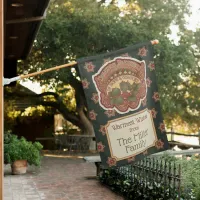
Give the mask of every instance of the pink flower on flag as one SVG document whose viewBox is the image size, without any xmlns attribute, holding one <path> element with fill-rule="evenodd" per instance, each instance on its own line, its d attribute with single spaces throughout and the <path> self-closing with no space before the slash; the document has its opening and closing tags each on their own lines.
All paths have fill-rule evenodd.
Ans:
<svg viewBox="0 0 200 200">
<path fill-rule="evenodd" d="M 155 66 L 154 61 L 150 61 L 150 64 L 149 62 L 148 67 L 150 68 L 150 72 L 151 71 L 155 70 Z"/>
<path fill-rule="evenodd" d="M 91 110 L 89 113 L 89 118 L 92 120 L 96 120 L 97 112 L 96 114 L 94 110 Z"/>
<path fill-rule="evenodd" d="M 147 102 L 147 99 L 146 98 L 142 101 L 142 105 L 145 106 L 146 106 Z"/>
<path fill-rule="evenodd" d="M 99 142 L 98 144 L 97 142 L 97 151 L 100 152 L 104 152 L 104 150 L 105 146 L 101 143 L 103 142 Z"/>
<path fill-rule="evenodd" d="M 156 101 L 154 102 L 156 102 L 160 100 L 159 93 L 158 92 L 154 92 L 154 94 L 152 98 Z"/>
<path fill-rule="evenodd" d="M 101 134 L 104 135 L 106 134 L 106 130 L 105 126 L 101 125 L 100 126 L 99 132 L 103 133 Z"/>
<path fill-rule="evenodd" d="M 99 102 L 99 97 L 97 93 L 93 93 L 92 96 L 92 98 L 91 98 L 94 102 L 95 104 Z"/>
<path fill-rule="evenodd" d="M 164 144 L 161 139 L 160 139 L 156 141 L 155 146 L 157 149 L 162 149 L 164 145 Z"/>
<path fill-rule="evenodd" d="M 146 56 L 148 51 L 145 47 L 143 47 L 139 49 L 138 55 L 142 57 Z"/>
<path fill-rule="evenodd" d="M 86 80 L 88 79 L 83 79 L 82 81 L 82 85 L 84 89 L 88 89 L 90 83 Z"/>
<path fill-rule="evenodd" d="M 131 157 L 127 159 L 128 163 L 130 163 L 134 161 L 135 161 L 135 156 Z"/>
<path fill-rule="evenodd" d="M 151 111 L 151 114 L 153 118 L 156 118 L 157 113 L 158 113 L 155 109 L 154 107 Z"/>
<path fill-rule="evenodd" d="M 108 110 L 104 112 L 108 117 L 111 117 L 115 116 L 115 110 Z"/>
<path fill-rule="evenodd" d="M 110 166 L 108 167 L 116 166 L 116 159 L 111 157 L 108 157 L 107 164 Z"/>
<path fill-rule="evenodd" d="M 162 131 L 160 132 L 165 132 L 165 124 L 164 123 L 160 123 L 158 130 L 159 129 Z"/>
<path fill-rule="evenodd" d="M 148 79 L 147 77 L 146 81 L 147 87 L 150 87 L 152 82 L 149 77 Z"/>
<path fill-rule="evenodd" d="M 88 72 L 94 72 L 94 68 L 95 68 L 94 64 L 91 62 L 86 62 L 84 67 L 87 71 Z"/>
</svg>

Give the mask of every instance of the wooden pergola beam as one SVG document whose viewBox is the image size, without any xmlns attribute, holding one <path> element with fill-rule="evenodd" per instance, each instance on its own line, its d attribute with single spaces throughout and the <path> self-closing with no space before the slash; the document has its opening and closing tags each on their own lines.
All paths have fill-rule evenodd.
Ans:
<svg viewBox="0 0 200 200">
<path fill-rule="evenodd" d="M 7 24 L 5 25 L 10 24 L 25 23 L 32 22 L 41 21 L 45 19 L 47 17 L 43 16 L 39 16 L 37 17 L 26 18 L 20 19 L 8 20 L 4 23 Z"/>
</svg>

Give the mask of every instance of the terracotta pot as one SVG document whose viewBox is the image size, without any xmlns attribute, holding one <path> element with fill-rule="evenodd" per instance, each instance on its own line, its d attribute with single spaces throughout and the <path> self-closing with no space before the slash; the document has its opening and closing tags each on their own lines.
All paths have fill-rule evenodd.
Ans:
<svg viewBox="0 0 200 200">
<path fill-rule="evenodd" d="M 25 174 L 27 170 L 27 161 L 25 160 L 18 160 L 14 162 L 13 162 L 11 166 L 12 172 L 12 174 L 16 175 Z"/>
</svg>

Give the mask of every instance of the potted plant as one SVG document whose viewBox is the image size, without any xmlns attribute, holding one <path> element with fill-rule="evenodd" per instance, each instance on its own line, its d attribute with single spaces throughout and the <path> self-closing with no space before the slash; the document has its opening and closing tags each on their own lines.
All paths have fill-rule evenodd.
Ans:
<svg viewBox="0 0 200 200">
<path fill-rule="evenodd" d="M 43 147 L 39 142 L 35 142 L 33 143 L 29 141 L 27 141 L 24 137 L 18 138 L 16 135 L 8 133 L 4 135 L 4 163 L 7 164 L 11 164 L 12 174 L 22 174 L 26 173 L 27 167 L 27 163 L 31 165 L 39 166 L 41 162 L 41 150 Z"/>
</svg>

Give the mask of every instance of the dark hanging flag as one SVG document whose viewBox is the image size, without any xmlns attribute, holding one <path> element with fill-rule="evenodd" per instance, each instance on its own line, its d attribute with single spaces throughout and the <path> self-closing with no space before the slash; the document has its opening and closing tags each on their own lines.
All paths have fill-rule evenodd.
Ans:
<svg viewBox="0 0 200 200">
<path fill-rule="evenodd" d="M 166 150 L 168 147 L 168 143 L 160 107 L 159 97 L 155 72 L 155 65 L 153 59 L 153 45 L 149 42 L 132 46 L 116 51 L 92 57 L 82 58 L 78 60 L 78 65 L 88 107 L 90 119 L 94 127 L 98 151 L 101 157 L 102 163 L 105 167 L 111 167 L 124 165 L 141 159 L 149 155 L 157 152 Z"/>
</svg>

